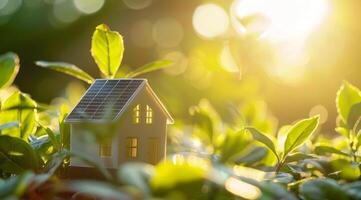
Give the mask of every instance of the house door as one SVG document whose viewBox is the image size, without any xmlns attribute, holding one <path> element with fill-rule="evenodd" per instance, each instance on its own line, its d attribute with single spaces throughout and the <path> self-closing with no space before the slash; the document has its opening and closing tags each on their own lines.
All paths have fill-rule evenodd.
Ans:
<svg viewBox="0 0 361 200">
<path fill-rule="evenodd" d="M 151 164 L 157 164 L 159 157 L 159 138 L 153 137 L 152 138 L 148 138 L 148 162 Z"/>
</svg>

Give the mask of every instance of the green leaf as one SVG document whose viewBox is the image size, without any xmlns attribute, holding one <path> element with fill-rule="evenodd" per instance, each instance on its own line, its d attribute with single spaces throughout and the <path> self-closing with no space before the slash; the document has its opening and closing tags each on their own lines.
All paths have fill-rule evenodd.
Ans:
<svg viewBox="0 0 361 200">
<path fill-rule="evenodd" d="M 354 129 L 354 130 L 357 134 L 358 130 L 361 130 L 361 101 L 360 103 L 354 104 L 350 109 L 349 116 L 348 114 L 348 119 L 347 123 L 350 128 L 350 129 Z"/>
<path fill-rule="evenodd" d="M 310 118 L 306 119 L 305 119 L 298 122 L 290 128 L 287 134 L 287 136 L 284 147 L 284 151 L 283 158 L 284 158 L 291 152 L 303 144 L 312 134 L 316 129 L 318 125 L 319 120 L 318 116 Z"/>
<path fill-rule="evenodd" d="M 122 165 L 120 169 L 118 171 L 118 177 L 121 182 L 127 185 L 130 185 L 135 187 L 141 191 L 145 196 L 146 197 L 150 197 L 151 195 L 151 191 L 148 185 L 150 179 L 154 172 L 154 167 L 151 165 L 143 163 L 127 163 L 123 165 Z"/>
<path fill-rule="evenodd" d="M 0 199 L 18 199 L 13 197 L 21 197 L 25 192 L 29 191 L 29 187 L 34 180 L 35 176 L 32 172 L 27 171 L 19 176 L 16 176 L 12 177 L 4 182 L 0 184 Z"/>
<path fill-rule="evenodd" d="M 67 74 L 77 78 L 84 81 L 89 84 L 91 84 L 94 80 L 94 78 L 87 73 L 83 71 L 83 70 L 72 64 L 67 63 L 63 62 L 53 62 L 41 61 L 37 61 L 36 64 L 37 65 L 41 67 L 53 70 Z"/>
<path fill-rule="evenodd" d="M 297 198 L 285 188 L 283 187 L 279 184 L 268 181 L 265 181 L 260 183 L 260 188 L 262 192 L 262 196 L 258 199 L 263 200 L 282 200 L 280 199 L 289 200 L 297 200 Z"/>
<path fill-rule="evenodd" d="M 6 172 L 18 174 L 24 171 L 29 169 L 36 170 L 38 167 L 38 162 L 39 164 L 38 158 L 35 152 L 29 144 L 22 140 L 17 138 L 4 135 L 0 135 L 0 169 Z"/>
<path fill-rule="evenodd" d="M 224 140 L 220 148 L 220 162 L 226 162 L 232 159 L 240 153 L 247 147 L 250 142 L 250 137 L 246 134 L 245 130 L 237 131 L 236 132 L 231 130 L 228 130 Z"/>
<path fill-rule="evenodd" d="M 300 187 L 300 195 L 306 200 L 318 200 L 322 199 L 335 200 L 347 200 L 349 199 L 347 195 L 345 190 L 341 188 L 341 187 L 335 180 L 324 178 L 320 179 L 313 179 L 303 183 Z"/>
<path fill-rule="evenodd" d="M 153 189 L 158 190 L 162 190 L 173 189 L 177 186 L 183 184 L 192 183 L 198 180 L 203 180 L 205 177 L 207 172 L 204 168 L 200 166 L 192 165 L 185 163 L 178 163 L 174 164 L 170 161 L 166 161 L 157 165 L 155 168 L 154 176 L 151 178 L 150 183 Z"/>
<path fill-rule="evenodd" d="M 8 86 L 12 84 L 15 78 L 18 73 L 19 69 L 19 59 L 17 55 L 14 53 L 10 52 L 0 56 L 0 89 Z"/>
<path fill-rule="evenodd" d="M 13 122 L 11 122 L 0 125 L 0 131 L 6 129 L 10 128 L 19 127 L 19 122 L 15 121 Z"/>
<path fill-rule="evenodd" d="M 116 73 L 117 72 L 122 60 L 124 49 L 123 38 L 118 32 L 112 31 L 104 24 L 102 24 L 97 26 L 92 38 L 91 53 L 101 72 L 108 78 L 113 78 Z"/>
<path fill-rule="evenodd" d="M 332 160 L 330 163 L 334 171 L 340 171 L 339 175 L 343 180 L 354 181 L 358 179 L 359 179 L 361 173 L 360 171 L 359 164 L 355 162 L 349 162 L 348 160 L 342 159 L 338 159 L 336 160 Z"/>
<path fill-rule="evenodd" d="M 336 154 L 344 156 L 349 156 L 348 154 L 341 151 L 331 146 L 328 146 L 320 145 L 315 147 L 314 152 L 319 155 Z"/>
<path fill-rule="evenodd" d="M 274 154 L 277 158 L 278 160 L 279 158 L 279 157 L 276 151 L 276 149 L 272 140 L 267 136 L 263 133 L 259 132 L 257 129 L 248 127 L 248 128 L 245 129 L 248 130 L 252 135 L 254 139 L 260 142 L 270 149 Z"/>
<path fill-rule="evenodd" d="M 241 157 L 236 160 L 236 164 L 243 164 L 248 166 L 253 164 L 259 161 L 264 158 L 267 154 L 268 150 L 266 148 L 262 147 L 257 147 L 253 149 L 250 152 L 245 155 Z"/>
<path fill-rule="evenodd" d="M 27 95 L 18 91 L 16 91 L 10 96 L 2 103 L 2 108 L 0 116 L 0 124 L 8 123 L 16 121 L 20 122 L 19 123 L 19 127 L 15 127 L 2 130 L 0 134 L 9 135 L 15 137 L 21 138 L 27 140 L 29 135 L 34 133 L 36 131 L 37 111 L 37 106 L 36 102 Z"/>
<path fill-rule="evenodd" d="M 311 159 L 316 158 L 313 155 L 301 153 L 299 152 L 297 152 L 293 154 L 290 154 L 286 157 L 285 162 L 285 163 L 289 163 L 298 161 L 307 159 Z"/>
<path fill-rule="evenodd" d="M 342 189 L 346 191 L 349 196 L 353 198 L 351 199 L 361 199 L 361 181 L 356 181 L 358 182 L 355 182 L 343 185 L 342 188 Z"/>
<path fill-rule="evenodd" d="M 348 118 L 351 108 L 353 105 L 361 102 L 361 94 L 360 90 L 351 84 L 345 81 L 338 91 L 337 94 L 336 100 L 337 110 L 339 114 L 344 122 L 348 122 Z"/>
<path fill-rule="evenodd" d="M 109 183 L 94 181 L 76 180 L 78 181 L 64 181 L 62 185 L 60 186 L 59 190 L 64 191 L 69 191 L 78 192 L 78 194 L 82 194 L 86 196 L 89 195 L 98 197 L 102 199 L 119 199 L 130 200 L 131 198 L 127 195 L 125 193 L 121 192 L 119 188 Z M 76 199 L 82 199 L 82 198 L 77 197 Z M 93 197 L 94 198 L 88 198 L 90 199 L 98 199 Z M 85 198 L 83 199 L 89 199 Z"/>
<path fill-rule="evenodd" d="M 150 63 L 138 68 L 137 69 L 126 74 L 127 79 L 128 78 L 131 78 L 147 73 L 158 70 L 165 68 L 172 64 L 172 61 L 164 60 L 160 60 L 158 61 L 157 61 Z"/>
</svg>

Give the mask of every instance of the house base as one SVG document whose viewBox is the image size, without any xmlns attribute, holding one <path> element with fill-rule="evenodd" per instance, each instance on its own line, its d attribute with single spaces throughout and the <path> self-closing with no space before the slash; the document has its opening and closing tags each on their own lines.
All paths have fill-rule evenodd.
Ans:
<svg viewBox="0 0 361 200">
<path fill-rule="evenodd" d="M 64 177 L 71 180 L 85 180 L 83 179 L 102 180 L 102 181 L 106 180 L 106 178 L 100 171 L 95 168 L 91 167 L 84 167 L 68 166 L 64 173 Z M 115 169 L 107 169 L 107 171 L 113 176 L 111 177 L 116 177 L 117 173 L 117 170 Z"/>
</svg>

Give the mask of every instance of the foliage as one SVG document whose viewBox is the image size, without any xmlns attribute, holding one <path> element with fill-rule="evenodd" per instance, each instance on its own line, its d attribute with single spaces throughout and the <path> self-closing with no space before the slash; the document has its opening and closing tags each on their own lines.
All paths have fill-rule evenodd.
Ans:
<svg viewBox="0 0 361 200">
<path fill-rule="evenodd" d="M 125 163 L 114 172 L 109 171 L 101 163 L 97 163 L 83 155 L 73 152 L 69 149 L 70 135 L 69 126 L 63 122 L 70 110 L 67 101 L 53 105 L 44 105 L 34 100 L 28 95 L 18 90 L 9 90 L 17 73 L 19 62 L 15 54 L 9 53 L 0 57 L 0 70 L 5 70 L 0 75 L 0 90 L 9 91 L 9 96 L 1 96 L 0 137 L 0 199 L 71 199 L 92 198 L 115 199 L 265 199 L 273 200 L 284 199 L 300 199 L 311 200 L 315 199 L 346 200 L 361 199 L 360 163 L 361 129 L 361 93 L 359 89 L 345 81 L 337 93 L 336 104 L 339 115 L 335 131 L 341 134 L 331 139 L 322 138 L 322 129 L 319 125 L 320 116 L 313 116 L 299 120 L 293 124 L 281 126 L 277 132 L 272 117 L 264 114 L 269 112 L 261 106 L 259 102 L 252 99 L 242 103 L 241 107 L 231 106 L 232 120 L 225 120 L 207 100 L 201 100 L 199 104 L 190 108 L 191 122 L 183 122 L 176 125 L 169 137 L 171 150 L 166 159 L 155 166 L 143 163 Z M 101 72 L 107 78 L 118 77 L 124 49 L 121 35 L 100 24 L 93 35 L 92 46 L 92 54 Z M 103 180 L 68 180 L 63 178 L 70 157 L 76 157 L 95 168 L 102 176 Z M 37 65 L 69 74 L 88 83 L 94 80 L 90 75 L 73 65 L 65 63 L 38 61 Z M 169 61 L 156 61 L 128 73 L 123 73 L 123 77 L 134 77 L 169 65 Z M 99 130 L 94 127 L 94 132 L 106 132 L 106 130 Z"/>
<path fill-rule="evenodd" d="M 135 77 L 154 71 L 162 69 L 169 66 L 173 62 L 166 60 L 161 60 L 150 63 L 140 67 L 133 71 L 128 72 L 124 74 L 119 70 L 123 57 L 124 49 L 124 45 L 122 36 L 118 32 L 110 30 L 108 26 L 104 24 L 99 24 L 96 28 L 93 34 L 91 44 L 91 54 L 95 61 L 99 69 L 103 76 L 107 78 L 113 78 L 117 76 L 118 79 L 120 77 L 116 74 L 123 74 L 124 78 L 131 78 Z M 37 61 L 35 64 L 42 67 L 65 73 L 83 81 L 90 84 L 94 81 L 94 78 L 75 65 L 63 62 L 59 62 Z"/>
</svg>

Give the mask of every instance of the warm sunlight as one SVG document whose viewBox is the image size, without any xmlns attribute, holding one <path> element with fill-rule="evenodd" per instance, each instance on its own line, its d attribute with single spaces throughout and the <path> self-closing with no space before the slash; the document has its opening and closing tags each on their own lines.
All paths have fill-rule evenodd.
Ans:
<svg viewBox="0 0 361 200">
<path fill-rule="evenodd" d="M 206 4 L 199 6 L 195 11 L 193 17 L 193 24 L 194 28 L 198 34 L 202 36 L 207 38 L 211 38 L 222 35 L 222 34 L 226 32 L 228 28 L 229 22 L 227 14 L 224 10 L 224 9 L 219 6 L 215 4 Z"/>
<path fill-rule="evenodd" d="M 270 23 L 263 34 L 263 36 L 273 40 L 294 39 L 305 39 L 322 21 L 326 15 L 328 10 L 328 4 L 326 0 L 251 0 L 239 0 L 234 3 L 233 8 L 237 17 L 242 21 L 242 18 L 253 15 L 261 15 L 271 22 Z M 247 27 L 241 27 L 241 31 L 247 31 Z"/>
</svg>

